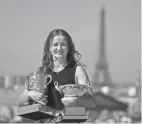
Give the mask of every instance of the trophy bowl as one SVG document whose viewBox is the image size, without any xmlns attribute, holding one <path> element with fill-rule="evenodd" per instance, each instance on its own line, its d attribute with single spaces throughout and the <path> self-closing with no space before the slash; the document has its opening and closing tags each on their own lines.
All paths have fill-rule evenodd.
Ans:
<svg viewBox="0 0 142 124">
<path fill-rule="evenodd" d="M 46 88 L 49 83 L 51 83 L 52 79 L 52 76 L 50 75 L 44 74 L 46 73 L 39 71 L 35 71 L 37 72 L 31 73 L 28 77 L 28 83 L 27 81 L 28 85 L 28 89 L 31 90 L 35 90 L 40 91 L 41 89 L 41 91 Z"/>
<path fill-rule="evenodd" d="M 63 91 L 64 96 L 61 100 L 63 104 L 67 107 L 72 106 L 81 107 L 90 108 L 94 108 L 95 106 L 95 100 L 92 94 L 91 88 L 88 87 L 84 85 L 74 84 L 68 84 L 70 85 L 65 85 L 59 86 L 59 88 L 61 91 L 62 93 Z"/>
<path fill-rule="evenodd" d="M 47 99 L 48 95 L 47 97 L 48 92 L 47 88 L 48 84 L 52 82 L 52 76 L 50 75 L 44 74 L 46 73 L 39 71 L 35 71 L 37 72 L 31 73 L 28 77 L 28 81 L 26 82 L 26 86 L 28 90 L 30 95 L 32 96 L 37 92 L 41 93 L 43 94 L 43 98 L 39 99 L 33 98 L 35 99 L 33 99 L 29 97 L 29 101 L 33 101 L 32 100 L 35 102 L 40 103 L 44 105 L 48 104 L 47 103 Z"/>
<path fill-rule="evenodd" d="M 86 89 L 83 87 L 80 86 L 82 85 L 78 85 L 70 84 L 69 85 L 65 85 L 59 86 L 59 88 L 61 91 L 62 93 L 63 91 L 64 96 L 61 100 L 64 105 L 67 106 L 75 106 L 77 103 L 78 96 L 81 96 L 86 93 Z"/>
<path fill-rule="evenodd" d="M 87 89 L 86 86 L 82 85 L 73 84 L 69 84 L 67 85 L 63 85 L 59 86 L 60 91 L 63 92 L 65 97 L 72 97 L 77 96 L 81 96 L 86 93 Z"/>
<path fill-rule="evenodd" d="M 65 97 L 61 99 L 62 103 L 67 107 L 70 106 L 74 106 L 77 102 L 77 97 L 73 96 L 68 96 L 70 97 Z"/>
</svg>

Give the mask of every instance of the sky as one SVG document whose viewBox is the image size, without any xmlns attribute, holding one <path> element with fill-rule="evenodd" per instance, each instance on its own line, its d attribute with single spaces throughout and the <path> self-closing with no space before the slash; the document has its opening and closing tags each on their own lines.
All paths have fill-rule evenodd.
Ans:
<svg viewBox="0 0 142 124">
<path fill-rule="evenodd" d="M 110 76 L 115 83 L 124 82 L 132 82 L 136 80 L 137 73 L 141 68 L 141 4 L 141 0 L 0 0 L 0 76 L 11 75 L 27 75 L 32 72 L 36 70 L 37 67 L 41 65 L 44 43 L 50 31 L 56 28 L 60 28 L 66 30 L 71 36 L 75 45 L 77 50 L 82 54 L 81 62 L 87 65 L 86 70 L 91 81 L 92 80 L 93 74 L 96 70 L 96 63 L 98 59 L 98 49 L 100 30 L 100 11 L 103 5 L 105 5 L 106 17 L 105 24 L 105 29 L 106 35 L 105 39 L 106 45 L 106 56 L 108 64 Z"/>
</svg>

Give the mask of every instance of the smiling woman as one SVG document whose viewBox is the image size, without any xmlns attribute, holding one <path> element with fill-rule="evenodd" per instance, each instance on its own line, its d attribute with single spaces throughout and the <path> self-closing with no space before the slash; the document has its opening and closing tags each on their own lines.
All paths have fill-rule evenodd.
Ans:
<svg viewBox="0 0 142 124">
<path fill-rule="evenodd" d="M 72 40 L 70 36 L 65 30 L 61 29 L 56 29 L 52 31 L 51 31 L 45 43 L 44 50 L 43 54 L 42 65 L 36 72 L 31 74 L 28 78 L 28 79 L 25 84 L 25 92 L 23 95 L 23 99 L 27 100 L 29 98 L 37 102 L 44 98 L 45 104 L 59 110 L 63 109 L 64 106 L 61 100 L 65 94 L 59 89 L 57 89 L 61 86 L 66 85 L 76 85 L 80 86 L 81 85 L 86 87 L 90 86 L 89 83 L 89 79 L 87 74 L 84 68 L 83 69 L 83 64 L 79 62 L 79 60 L 81 56 L 75 49 L 75 47 Z M 42 82 L 38 80 L 42 77 L 43 81 L 43 82 L 46 86 L 46 90 L 47 92 L 42 93 L 37 91 L 37 90 L 33 92 L 32 90 L 38 86 L 37 84 L 39 83 L 41 84 Z M 49 81 L 46 77 L 49 77 L 49 74 L 52 79 L 52 81 L 50 80 L 50 84 L 48 83 Z M 48 119 L 46 117 L 45 120 L 40 120 L 40 122 L 46 121 L 47 123 Z M 32 81 L 30 81 L 30 76 L 32 79 Z M 38 99 L 38 100 L 35 99 L 39 98 Z M 23 101 L 25 100 L 20 100 Z"/>
<path fill-rule="evenodd" d="M 83 64 L 80 63 L 79 60 L 81 56 L 81 54 L 79 54 L 77 50 L 76 51 L 71 37 L 65 30 L 61 29 L 56 29 L 52 31 L 51 31 L 45 43 L 43 57 L 42 63 L 42 67 L 40 69 L 44 72 L 52 75 L 54 81 L 56 81 L 60 84 L 58 85 L 73 84 L 79 84 L 88 85 L 89 80 L 86 72 L 84 68 L 83 69 Z"/>
</svg>

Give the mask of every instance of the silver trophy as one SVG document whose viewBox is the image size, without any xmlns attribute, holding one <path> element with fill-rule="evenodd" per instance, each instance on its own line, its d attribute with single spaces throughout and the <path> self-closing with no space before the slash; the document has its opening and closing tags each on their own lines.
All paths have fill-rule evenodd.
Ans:
<svg viewBox="0 0 142 124">
<path fill-rule="evenodd" d="M 47 96 L 48 92 L 48 88 L 47 90 L 48 85 L 52 82 L 52 76 L 50 75 L 48 75 L 40 71 L 35 71 L 37 72 L 32 73 L 28 76 L 28 80 L 26 84 L 26 86 L 31 95 L 38 92 L 41 93 L 42 93 L 42 97 L 40 99 L 35 97 L 35 98 L 28 97 L 28 101 L 26 101 L 25 105 L 29 105 L 33 104 L 38 103 L 45 105 L 46 105 L 48 101 L 47 100 L 48 94 Z"/>
</svg>

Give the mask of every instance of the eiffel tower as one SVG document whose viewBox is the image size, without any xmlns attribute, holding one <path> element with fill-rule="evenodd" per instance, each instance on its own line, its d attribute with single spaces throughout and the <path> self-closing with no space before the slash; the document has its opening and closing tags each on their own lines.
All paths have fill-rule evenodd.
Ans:
<svg viewBox="0 0 142 124">
<path fill-rule="evenodd" d="M 108 67 L 108 63 L 106 58 L 106 54 L 105 39 L 105 13 L 104 4 L 100 12 L 100 35 L 99 39 L 100 37 L 99 41 L 100 39 L 99 45 L 99 49 L 98 60 L 96 64 L 96 70 L 93 77 L 93 85 L 92 83 L 93 87 L 95 85 L 108 86 L 112 86 L 113 84 L 112 85 L 112 80 L 111 80 Z"/>
</svg>

